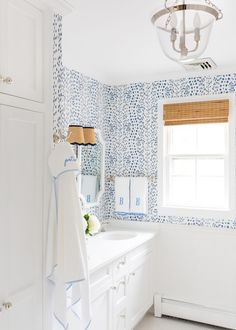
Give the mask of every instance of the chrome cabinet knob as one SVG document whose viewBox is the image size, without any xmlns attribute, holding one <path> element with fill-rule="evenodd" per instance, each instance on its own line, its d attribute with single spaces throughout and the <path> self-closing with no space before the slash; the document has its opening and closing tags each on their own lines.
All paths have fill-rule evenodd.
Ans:
<svg viewBox="0 0 236 330">
<path fill-rule="evenodd" d="M 118 263 L 117 268 L 118 269 L 119 269 L 124 266 L 125 266 L 126 262 L 124 261 L 122 261 Z"/>
<path fill-rule="evenodd" d="M 137 274 L 135 272 L 131 272 L 128 277 L 128 283 L 131 279 L 131 277 L 133 277 Z"/>
<path fill-rule="evenodd" d="M 12 84 L 13 80 L 11 77 L 7 77 L 2 81 L 7 84 Z"/>
<path fill-rule="evenodd" d="M 112 286 L 111 289 L 115 291 L 117 290 L 117 286 Z"/>
<path fill-rule="evenodd" d="M 7 310 L 11 308 L 12 307 L 12 303 L 10 302 L 5 302 L 7 303 L 3 303 L 2 306 Z"/>
<path fill-rule="evenodd" d="M 0 75 L 0 81 L 7 84 L 12 84 L 13 80 L 11 77 L 7 76 L 8 77 L 2 77 L 4 76 Z"/>
</svg>

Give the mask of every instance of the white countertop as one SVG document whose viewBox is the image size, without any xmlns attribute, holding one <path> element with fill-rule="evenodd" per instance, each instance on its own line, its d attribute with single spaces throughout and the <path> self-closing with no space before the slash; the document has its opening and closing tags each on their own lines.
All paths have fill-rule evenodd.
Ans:
<svg viewBox="0 0 236 330">
<path fill-rule="evenodd" d="M 93 237 L 89 237 L 87 240 L 89 271 L 91 273 L 108 264 L 137 247 L 150 240 L 155 237 L 155 233 L 149 232 L 143 232 L 127 230 L 108 230 L 110 231 L 103 232 Z M 118 239 L 111 239 L 118 235 Z M 124 238 L 121 236 L 124 235 Z"/>
</svg>

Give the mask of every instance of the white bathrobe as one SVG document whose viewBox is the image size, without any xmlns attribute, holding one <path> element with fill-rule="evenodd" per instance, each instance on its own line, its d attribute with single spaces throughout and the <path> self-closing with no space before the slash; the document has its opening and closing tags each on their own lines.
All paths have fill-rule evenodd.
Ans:
<svg viewBox="0 0 236 330">
<path fill-rule="evenodd" d="M 90 322 L 90 301 L 88 277 L 87 255 L 84 228 L 82 214 L 76 184 L 76 176 L 78 173 L 79 165 L 70 144 L 64 142 L 56 145 L 49 158 L 49 165 L 53 180 L 52 194 L 48 228 L 47 255 L 47 278 L 53 285 L 53 330 L 84 330 L 89 328 Z"/>
</svg>

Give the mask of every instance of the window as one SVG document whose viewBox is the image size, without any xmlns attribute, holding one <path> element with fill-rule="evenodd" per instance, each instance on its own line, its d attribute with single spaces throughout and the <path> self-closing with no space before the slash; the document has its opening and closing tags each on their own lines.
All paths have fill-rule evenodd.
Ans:
<svg viewBox="0 0 236 330">
<path fill-rule="evenodd" d="M 233 156 L 232 147 L 233 143 L 230 140 L 230 127 L 228 119 L 229 107 L 221 101 L 218 104 L 222 118 L 216 118 L 216 105 L 209 102 L 183 103 L 179 104 L 170 104 L 166 109 L 164 106 L 164 125 L 162 131 L 162 135 L 161 167 L 161 172 L 159 176 L 162 180 L 160 187 L 161 214 L 164 210 L 164 214 L 185 215 L 187 209 L 187 215 L 193 216 L 198 214 L 191 211 L 201 211 L 201 215 L 207 215 L 205 211 L 228 212 L 232 210 L 233 206 L 232 200 L 234 185 Z"/>
</svg>

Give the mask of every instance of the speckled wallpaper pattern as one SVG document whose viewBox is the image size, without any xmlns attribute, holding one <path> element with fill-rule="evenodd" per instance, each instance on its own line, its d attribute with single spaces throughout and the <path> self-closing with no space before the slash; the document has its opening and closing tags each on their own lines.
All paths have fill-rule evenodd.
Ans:
<svg viewBox="0 0 236 330">
<path fill-rule="evenodd" d="M 157 169 L 158 159 L 157 150 L 158 114 L 160 103 L 163 99 L 200 96 L 225 94 L 232 93 L 236 98 L 236 74 L 230 74 L 157 81 L 150 83 L 137 83 L 121 86 L 108 86 L 74 71 L 63 67 L 61 59 L 61 16 L 55 16 L 54 31 L 54 129 L 65 129 L 70 124 L 78 124 L 86 126 L 94 126 L 101 129 L 103 137 L 106 143 L 105 166 L 106 181 L 105 186 L 105 192 L 98 206 L 93 208 L 89 211 L 98 215 L 101 220 L 106 221 L 112 219 L 154 222 L 236 229 L 236 220 L 177 217 L 171 216 L 167 217 L 159 216 L 157 207 L 158 195 L 158 189 L 157 184 L 158 180 Z M 148 197 L 148 214 L 144 216 L 119 216 L 114 213 L 114 182 L 109 180 L 109 176 L 145 176 L 149 178 Z"/>
</svg>

